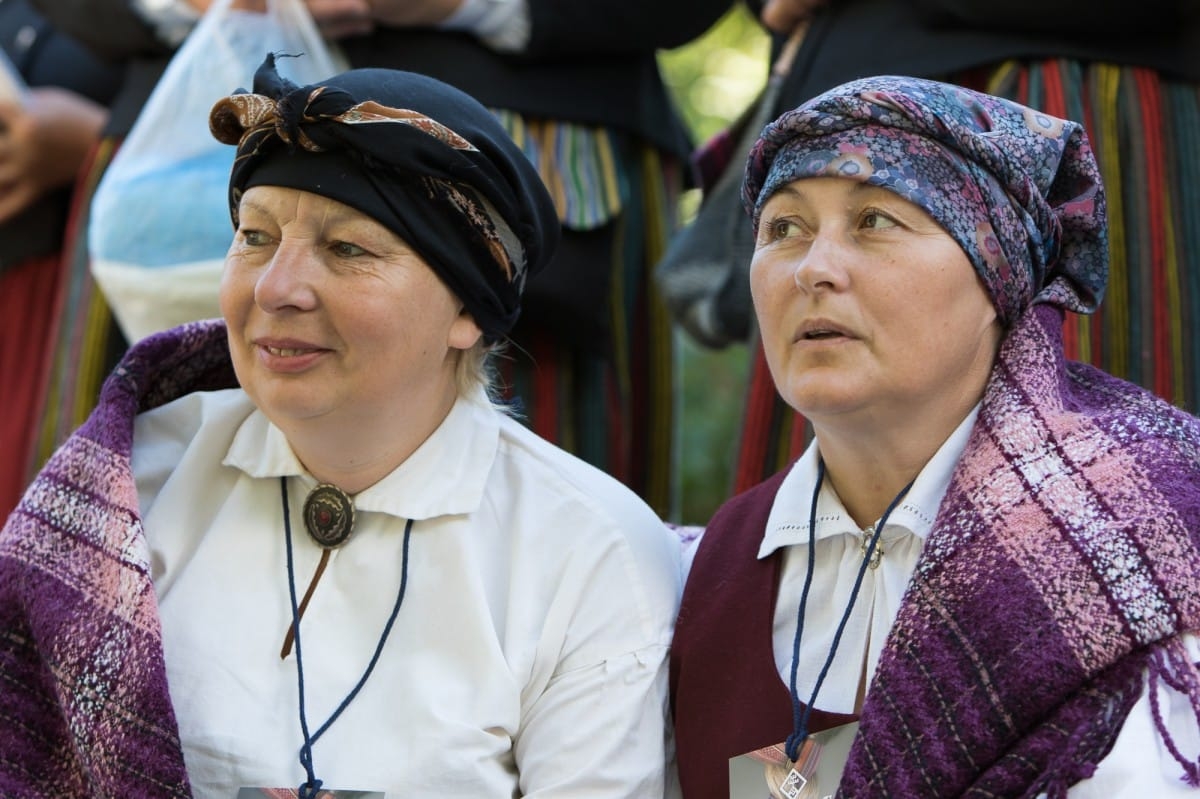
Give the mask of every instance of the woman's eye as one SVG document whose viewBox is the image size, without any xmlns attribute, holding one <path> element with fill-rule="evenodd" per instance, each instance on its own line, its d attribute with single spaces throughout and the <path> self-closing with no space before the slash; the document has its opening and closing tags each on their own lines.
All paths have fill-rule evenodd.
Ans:
<svg viewBox="0 0 1200 799">
<path fill-rule="evenodd" d="M 269 242 L 269 237 L 261 231 L 252 229 L 243 229 L 241 232 L 241 238 L 248 246 L 261 246 Z"/>
<path fill-rule="evenodd" d="M 367 254 L 367 251 L 361 247 L 352 243 L 343 241 L 337 241 L 332 244 L 331 249 L 334 253 L 340 257 L 355 257 Z"/>
<path fill-rule="evenodd" d="M 785 239 L 797 235 L 800 229 L 791 219 L 785 218 L 778 218 L 769 222 L 764 228 L 765 238 L 768 241 L 775 241 Z"/>
<path fill-rule="evenodd" d="M 881 213 L 876 211 L 869 211 L 863 215 L 862 222 L 863 227 L 875 229 L 891 227 L 897 226 L 895 221 Z"/>
</svg>

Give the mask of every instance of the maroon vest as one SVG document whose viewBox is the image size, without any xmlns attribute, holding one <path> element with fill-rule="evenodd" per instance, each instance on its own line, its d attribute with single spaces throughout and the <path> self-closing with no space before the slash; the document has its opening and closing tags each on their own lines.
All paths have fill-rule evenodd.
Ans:
<svg viewBox="0 0 1200 799">
<path fill-rule="evenodd" d="M 793 729 L 790 694 L 777 672 L 771 635 L 782 560 L 780 551 L 763 560 L 756 558 L 773 501 L 787 469 L 725 503 L 706 528 L 687 581 L 671 649 L 670 676 L 680 782 L 685 799 L 728 799 L 728 759 L 785 740 Z M 811 733 L 851 721 L 856 717 L 814 710 L 808 723 Z"/>
</svg>

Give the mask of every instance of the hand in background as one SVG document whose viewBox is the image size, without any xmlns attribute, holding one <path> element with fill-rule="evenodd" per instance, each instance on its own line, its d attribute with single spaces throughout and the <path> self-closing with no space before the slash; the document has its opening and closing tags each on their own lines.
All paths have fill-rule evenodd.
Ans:
<svg viewBox="0 0 1200 799">
<path fill-rule="evenodd" d="M 107 111 L 101 106 L 71 91 L 54 87 L 30 89 L 23 105 L 8 102 L 0 103 L 0 222 L 7 221 L 28 207 L 48 191 L 73 183 L 107 119 Z"/>
<path fill-rule="evenodd" d="M 453 14 L 462 4 L 463 0 L 366 0 L 372 9 L 372 14 L 376 21 L 392 27 L 410 27 L 433 26 L 443 21 Z"/>
<path fill-rule="evenodd" d="M 788 34 L 792 33 L 799 24 L 807 20 L 816 9 L 826 4 L 827 0 L 766 0 L 760 15 L 760 19 L 764 26 L 777 33 Z"/>
<path fill-rule="evenodd" d="M 365 0 L 304 0 L 320 31 L 326 38 L 334 40 L 348 36 L 371 33 L 375 25 L 370 4 Z"/>
<path fill-rule="evenodd" d="M 433 26 L 445 20 L 459 8 L 463 0 L 305 0 L 307 6 L 322 33 L 327 37 L 333 39 L 369 33 L 378 24 L 395 27 L 414 27 Z"/>
</svg>

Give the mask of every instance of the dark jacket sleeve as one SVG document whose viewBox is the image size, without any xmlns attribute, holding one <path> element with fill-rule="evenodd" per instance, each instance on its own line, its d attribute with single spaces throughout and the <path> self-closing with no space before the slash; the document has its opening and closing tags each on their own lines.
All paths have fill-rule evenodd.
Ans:
<svg viewBox="0 0 1200 799">
<path fill-rule="evenodd" d="M 563 55 L 574 58 L 651 52 L 680 46 L 701 35 L 736 3 L 731 0 L 568 0 L 528 0 L 531 24 L 531 40 L 525 56 L 529 58 L 547 58 Z"/>
<path fill-rule="evenodd" d="M 1078 0 L 1005 0 L 1001 2 L 982 2 L 978 0 L 910 0 L 923 21 L 934 27 L 954 27 L 981 30 L 993 29 L 1017 32 L 1085 35 L 1142 34 L 1166 31 L 1200 18 L 1200 3 L 1195 0 L 1142 0 L 1135 4 L 1122 0 L 1089 0 L 1083 14 Z"/>
<path fill-rule="evenodd" d="M 56 27 L 81 42 L 99 57 L 112 62 L 121 62 L 134 57 L 169 55 L 171 49 L 157 40 L 151 27 L 142 21 L 132 9 L 128 0 L 33 0 L 33 5 Z"/>
</svg>

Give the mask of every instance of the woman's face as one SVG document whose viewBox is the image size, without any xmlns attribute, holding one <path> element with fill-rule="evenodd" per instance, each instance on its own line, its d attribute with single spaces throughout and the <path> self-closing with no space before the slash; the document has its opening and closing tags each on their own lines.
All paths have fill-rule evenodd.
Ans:
<svg viewBox="0 0 1200 799">
<path fill-rule="evenodd" d="M 241 385 L 271 420 L 286 430 L 290 422 L 323 418 L 368 425 L 403 414 L 444 413 L 455 396 L 454 370 L 458 352 L 473 346 L 481 334 L 469 313 L 424 260 L 398 236 L 358 210 L 319 195 L 285 187 L 257 186 L 246 191 L 239 206 L 240 223 L 227 257 L 220 288 L 221 310 L 227 322 L 233 362 Z"/>
<path fill-rule="evenodd" d="M 1000 330 L 991 301 L 962 249 L 925 211 L 892 192 L 845 178 L 800 179 L 778 190 L 763 206 L 750 273 L 752 293 L 767 361 L 777 387 L 787 403 L 817 423 L 904 424 L 930 412 L 962 413 L 982 396 L 998 347 Z"/>
</svg>

